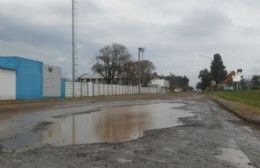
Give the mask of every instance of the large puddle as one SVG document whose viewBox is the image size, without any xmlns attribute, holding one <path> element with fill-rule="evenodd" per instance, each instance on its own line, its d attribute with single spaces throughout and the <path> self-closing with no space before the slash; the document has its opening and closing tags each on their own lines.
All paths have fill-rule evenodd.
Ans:
<svg viewBox="0 0 260 168">
<path fill-rule="evenodd" d="M 144 131 L 156 129 L 166 128 L 175 126 L 182 125 L 179 119 L 185 117 L 193 116 L 193 114 L 189 112 L 180 109 L 176 110 L 174 109 L 177 107 L 183 106 L 183 104 L 162 103 L 156 104 L 136 106 L 105 108 L 101 109 L 101 111 L 87 114 L 81 114 L 69 116 L 54 124 L 44 133 L 43 140 L 49 144 L 56 145 L 60 145 L 83 144 L 90 143 L 107 142 L 114 143 L 127 141 L 131 140 L 136 139 L 143 136 Z"/>
<path fill-rule="evenodd" d="M 33 133 L 23 135 L 11 140 L 6 141 L 1 144 L 3 148 L 12 149 L 34 146 L 36 144 L 49 144 L 55 146 L 60 146 L 78 144 L 84 144 L 105 142 L 114 143 L 128 141 L 142 137 L 145 131 L 150 130 L 173 127 L 184 124 L 179 119 L 181 118 L 195 116 L 192 113 L 179 107 L 184 106 L 186 104 L 172 103 L 156 103 L 158 104 L 153 104 L 119 107 L 111 107 L 103 108 L 98 111 L 90 113 L 81 113 L 64 116 L 57 120 L 45 130 L 38 132 L 36 137 Z"/>
</svg>

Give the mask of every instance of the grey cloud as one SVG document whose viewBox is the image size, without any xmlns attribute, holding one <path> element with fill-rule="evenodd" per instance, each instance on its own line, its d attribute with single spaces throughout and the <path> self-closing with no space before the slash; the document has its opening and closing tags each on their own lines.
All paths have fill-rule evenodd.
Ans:
<svg viewBox="0 0 260 168">
<path fill-rule="evenodd" d="M 260 13 L 255 11 L 260 3 L 256 0 L 250 0 L 250 3 L 242 0 L 237 1 L 233 0 L 229 1 L 223 0 L 216 1 L 200 0 L 185 0 L 181 1 L 167 0 L 162 2 L 158 0 L 132 0 L 134 1 L 120 0 L 107 1 L 101 0 L 83 0 L 78 2 L 78 55 L 79 61 L 78 74 L 89 71 L 91 61 L 94 57 L 100 48 L 109 43 L 116 42 L 122 43 L 128 47 L 134 58 L 137 58 L 137 49 L 140 45 L 146 47 L 145 58 L 152 60 L 155 64 L 159 73 L 167 74 L 171 72 L 182 75 L 186 74 L 192 79 L 191 84 L 196 83 L 199 70 L 209 66 L 210 61 L 204 58 L 199 58 L 198 55 L 202 55 L 213 56 L 214 53 L 219 52 L 223 55 L 224 62 L 230 71 L 240 66 L 247 70 L 248 74 L 259 73 L 259 58 L 260 53 L 259 49 L 260 34 L 258 20 Z M 19 5 L 15 7 L 6 3 L 7 10 L 0 9 L 0 55 L 7 54 L 23 55 L 45 61 L 47 63 L 61 66 L 66 77 L 70 76 L 71 66 L 71 15 L 71 1 L 61 1 L 42 0 L 44 5 L 39 8 L 39 13 L 35 14 L 36 9 L 31 9 L 29 0 L 22 3 L 17 0 L 12 1 L 23 5 L 23 10 L 20 17 L 18 12 L 12 12 L 19 9 Z M 244 8 L 243 3 L 247 9 L 240 11 L 244 13 L 237 12 Z M 250 9 L 255 12 L 250 14 Z M 117 4 L 111 6 L 110 3 Z M 28 12 L 24 12 L 28 8 Z M 40 20 L 44 21 L 42 24 Z"/>
<path fill-rule="evenodd" d="M 224 32 L 229 29 L 232 25 L 232 21 L 222 12 L 213 8 L 214 9 L 197 9 L 193 10 L 187 15 L 182 18 L 180 22 L 176 25 L 174 25 L 176 32 L 179 36 L 189 38 L 212 38 L 212 37 Z"/>
<path fill-rule="evenodd" d="M 12 17 L 1 15 L 0 18 L 1 27 L 0 32 L 0 37 L 2 41 L 19 41 L 29 43 L 33 45 L 47 47 L 45 46 L 62 49 L 66 49 L 65 45 L 69 45 L 70 41 L 69 27 L 56 27 L 46 26 L 42 25 L 42 26 L 32 24 L 26 20 L 19 20 Z"/>
<path fill-rule="evenodd" d="M 80 17 L 83 15 L 85 16 L 86 15 L 100 14 L 102 13 L 102 9 L 96 4 L 95 0 L 85 0 L 83 1 L 76 1 L 76 10 L 78 14 L 81 14 L 77 16 Z M 64 16 L 71 17 L 71 0 L 68 1 L 63 3 L 61 3 L 57 1 L 55 3 L 55 1 L 48 4 L 45 9 L 49 10 L 47 11 L 54 14 L 59 14 Z"/>
</svg>

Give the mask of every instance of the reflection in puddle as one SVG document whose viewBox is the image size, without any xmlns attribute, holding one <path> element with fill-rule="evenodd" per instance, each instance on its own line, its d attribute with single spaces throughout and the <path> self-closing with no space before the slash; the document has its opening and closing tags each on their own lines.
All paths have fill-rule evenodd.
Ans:
<svg viewBox="0 0 260 168">
<path fill-rule="evenodd" d="M 184 105 L 183 104 L 163 103 L 159 104 L 141 105 L 125 107 L 112 107 L 101 109 L 101 111 L 93 113 L 83 114 L 68 116 L 62 119 L 51 126 L 48 130 L 43 133 L 43 139 L 44 143 L 58 146 L 74 144 L 84 144 L 89 143 L 108 142 L 112 143 L 121 142 L 132 140 L 143 136 L 145 130 L 149 130 L 173 127 L 174 126 L 183 125 L 179 120 L 179 118 L 194 116 L 193 114 L 187 111 L 178 109 L 173 109 Z"/>
</svg>

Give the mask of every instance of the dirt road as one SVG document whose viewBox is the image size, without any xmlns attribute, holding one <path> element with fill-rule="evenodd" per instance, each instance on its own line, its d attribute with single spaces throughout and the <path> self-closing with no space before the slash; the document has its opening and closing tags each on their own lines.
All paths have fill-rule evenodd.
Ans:
<svg viewBox="0 0 260 168">
<path fill-rule="evenodd" d="M 92 103 L 64 104 L 42 109 L 40 108 L 32 112 L 26 113 L 19 113 L 12 117 L 1 120 L 0 125 L 0 168 L 14 168 L 18 167 L 23 168 L 49 168 L 58 167 L 71 168 L 76 167 L 101 168 L 105 167 L 112 168 L 116 167 L 149 168 L 171 167 L 178 168 L 202 168 L 207 167 L 222 168 L 226 167 L 233 168 L 258 168 L 260 164 L 260 128 L 243 121 L 232 114 L 226 111 L 203 95 L 192 95 L 183 97 L 169 97 L 165 99 L 120 101 Z"/>
</svg>

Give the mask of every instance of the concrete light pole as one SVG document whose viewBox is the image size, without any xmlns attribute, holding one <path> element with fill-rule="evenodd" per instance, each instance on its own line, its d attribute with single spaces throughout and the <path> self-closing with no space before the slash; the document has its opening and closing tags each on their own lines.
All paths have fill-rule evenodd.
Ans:
<svg viewBox="0 0 260 168">
<path fill-rule="evenodd" d="M 72 0 L 72 96 L 74 99 L 75 95 L 75 0 Z"/>
<path fill-rule="evenodd" d="M 71 0 L 72 4 L 72 19 L 71 17 L 72 21 L 72 96 L 74 99 L 75 95 L 75 87 L 76 71 L 76 67 L 77 53 L 76 55 L 77 51 L 77 37 L 76 33 L 77 12 L 76 10 L 77 0 Z"/>
<path fill-rule="evenodd" d="M 139 49 L 138 47 L 138 93 L 141 94 L 141 78 L 140 80 L 141 76 L 141 70 L 140 72 L 141 68 L 140 70 L 141 66 L 140 63 L 141 65 L 141 57 L 140 59 L 141 55 L 141 52 L 143 55 L 144 51 L 144 48 L 140 47 Z"/>
</svg>

